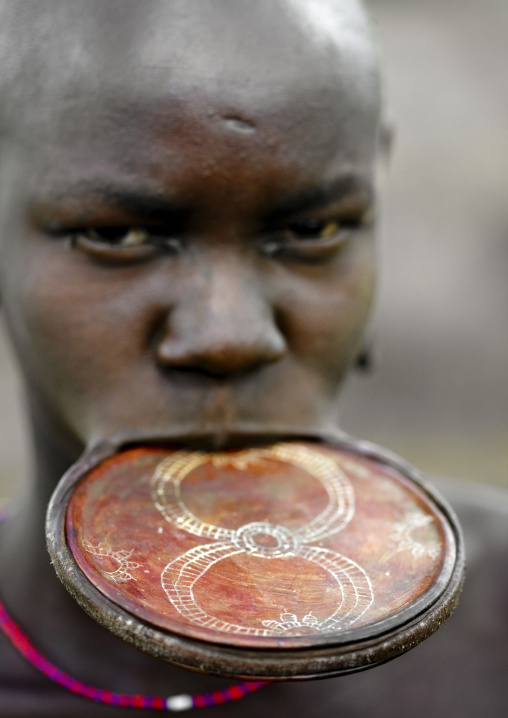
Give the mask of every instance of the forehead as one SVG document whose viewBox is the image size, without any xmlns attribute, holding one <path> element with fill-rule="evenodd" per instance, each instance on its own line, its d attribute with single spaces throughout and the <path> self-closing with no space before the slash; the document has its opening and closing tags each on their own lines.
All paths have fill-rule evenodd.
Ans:
<svg viewBox="0 0 508 718">
<path fill-rule="evenodd" d="M 331 158 L 343 163 L 366 165 L 372 157 L 379 103 L 377 62 L 363 13 L 352 0 L 195 0 L 81 0 L 79 4 L 60 0 L 45 0 L 46 11 L 33 20 L 35 46 L 29 57 L 32 68 L 24 82 L 38 82 L 39 91 L 26 91 L 23 101 L 24 139 L 35 146 L 42 171 L 58 170 L 58 158 L 75 157 L 81 165 L 94 156 L 121 164 L 138 163 L 177 162 L 183 150 L 210 156 L 224 144 L 224 157 L 234 149 L 235 142 L 251 151 L 263 150 L 285 161 L 299 160 L 319 166 Z"/>
</svg>

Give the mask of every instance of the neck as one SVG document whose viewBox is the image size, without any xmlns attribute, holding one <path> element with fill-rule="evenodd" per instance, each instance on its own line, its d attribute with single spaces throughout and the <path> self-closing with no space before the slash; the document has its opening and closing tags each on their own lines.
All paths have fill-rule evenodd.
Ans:
<svg viewBox="0 0 508 718">
<path fill-rule="evenodd" d="M 62 669 L 80 680 L 111 690 L 163 694 L 204 692 L 224 687 L 228 682 L 218 678 L 197 675 L 171 666 L 144 655 L 110 634 L 85 614 L 68 594 L 56 576 L 45 548 L 45 514 L 48 501 L 57 482 L 76 458 L 48 433 L 44 427 L 35 422 L 33 428 L 35 467 L 33 480 L 23 500 L 8 519 L 0 526 L 0 597 L 10 614 L 39 650 Z"/>
</svg>

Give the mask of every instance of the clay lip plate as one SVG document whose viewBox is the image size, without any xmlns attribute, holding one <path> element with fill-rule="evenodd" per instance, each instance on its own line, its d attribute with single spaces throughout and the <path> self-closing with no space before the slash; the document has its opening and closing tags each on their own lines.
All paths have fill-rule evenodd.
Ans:
<svg viewBox="0 0 508 718">
<path fill-rule="evenodd" d="M 69 490 L 65 503 L 65 536 L 70 553 L 89 583 L 128 615 L 165 633 L 218 645 L 248 649 L 308 649 L 368 640 L 408 623 L 438 604 L 457 571 L 460 531 L 441 502 L 400 468 L 349 445 L 339 448 L 319 444 L 287 442 L 272 446 L 210 454 L 147 445 L 126 449 L 81 469 L 79 482 Z"/>
</svg>

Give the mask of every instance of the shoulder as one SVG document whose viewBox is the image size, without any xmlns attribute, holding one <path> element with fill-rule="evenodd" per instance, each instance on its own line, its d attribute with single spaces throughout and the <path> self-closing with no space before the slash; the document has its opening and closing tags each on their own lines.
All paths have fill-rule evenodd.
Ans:
<svg viewBox="0 0 508 718">
<path fill-rule="evenodd" d="M 458 516 L 464 530 L 468 560 L 468 573 L 459 606 L 453 616 L 432 636 L 420 646 L 389 663 L 364 672 L 329 680 L 304 683 L 274 685 L 254 696 L 252 702 L 242 705 L 243 715 L 260 715 L 263 708 L 283 717 L 300 718 L 320 718 L 340 716 L 347 718 L 463 718 L 476 718 L 480 715 L 497 716 L 508 715 L 508 683 L 505 677 L 508 658 L 508 492 L 451 481 L 434 481 L 435 485 L 448 499 Z"/>
<path fill-rule="evenodd" d="M 378 718 L 426 718 L 430 715 L 445 718 L 475 718 L 479 715 L 508 715 L 508 683 L 505 676 L 508 656 L 508 492 L 496 489 L 452 481 L 434 481 L 435 485 L 448 499 L 458 516 L 464 531 L 468 569 L 465 584 L 457 610 L 439 631 L 417 648 L 389 663 L 367 672 L 336 680 L 337 711 L 350 718 L 364 718 L 374 715 Z"/>
</svg>

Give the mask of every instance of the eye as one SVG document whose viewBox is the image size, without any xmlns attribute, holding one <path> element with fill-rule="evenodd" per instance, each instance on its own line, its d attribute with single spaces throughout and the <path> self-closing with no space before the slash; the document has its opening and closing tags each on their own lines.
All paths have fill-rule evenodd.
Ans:
<svg viewBox="0 0 508 718">
<path fill-rule="evenodd" d="M 315 218 L 311 218 L 306 220 L 294 222 L 288 225 L 284 229 L 284 235 L 286 239 L 307 240 L 319 240 L 331 237 L 338 233 L 341 225 L 337 221 L 329 220 L 324 220 Z"/>
<path fill-rule="evenodd" d="M 149 241 L 150 237 L 149 233 L 145 230 L 140 228 L 118 227 L 103 227 L 85 230 L 80 233 L 82 237 L 91 241 L 119 247 L 131 247 L 143 245 Z"/>
<path fill-rule="evenodd" d="M 72 230 L 67 233 L 72 247 L 83 251 L 99 259 L 116 262 L 141 260 L 152 256 L 159 251 L 177 252 L 180 248 L 180 241 L 164 232 L 153 229 L 122 226 L 105 226 Z"/>
<path fill-rule="evenodd" d="M 362 217 L 355 217 L 339 219 L 324 219 L 311 217 L 306 219 L 298 220 L 289 223 L 274 232 L 265 235 L 266 238 L 262 246 L 263 253 L 268 256 L 278 256 L 310 261 L 325 261 L 332 258 L 341 248 L 352 234 L 362 229 L 365 225 Z"/>
</svg>

